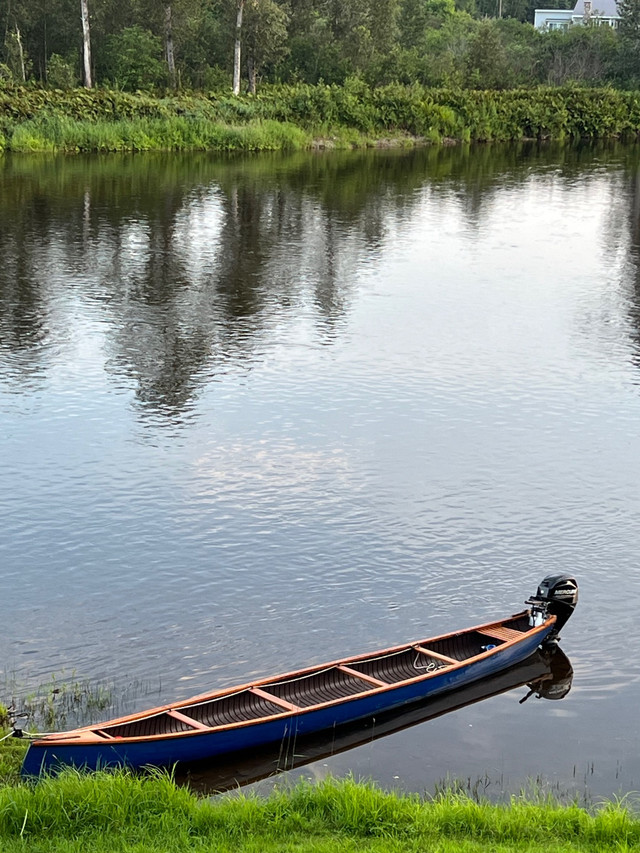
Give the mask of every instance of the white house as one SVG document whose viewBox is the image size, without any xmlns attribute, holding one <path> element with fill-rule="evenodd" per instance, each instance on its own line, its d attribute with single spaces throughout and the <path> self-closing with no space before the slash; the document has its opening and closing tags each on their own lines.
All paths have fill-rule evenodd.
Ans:
<svg viewBox="0 0 640 853">
<path fill-rule="evenodd" d="M 538 29 L 565 29 L 574 24 L 586 24 L 618 27 L 620 19 L 616 0 L 577 0 L 575 7 L 571 10 L 545 9 L 535 9 L 534 27 Z"/>
</svg>

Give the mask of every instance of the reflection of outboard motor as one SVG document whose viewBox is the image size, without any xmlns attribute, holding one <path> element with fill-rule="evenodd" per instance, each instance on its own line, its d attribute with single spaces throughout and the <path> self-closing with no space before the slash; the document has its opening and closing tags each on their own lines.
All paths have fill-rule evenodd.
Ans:
<svg viewBox="0 0 640 853">
<path fill-rule="evenodd" d="M 531 606 L 529 622 L 531 626 L 537 626 L 543 623 L 549 614 L 556 615 L 556 626 L 548 639 L 552 640 L 557 638 L 559 632 L 572 614 L 578 601 L 578 588 L 576 580 L 568 575 L 553 575 L 545 578 L 539 586 L 536 595 L 532 596 L 526 603 Z"/>
<path fill-rule="evenodd" d="M 529 692 L 518 702 L 522 704 L 535 694 L 539 698 L 551 700 L 559 700 L 565 698 L 571 689 L 573 678 L 573 670 L 570 662 L 559 646 L 554 644 L 541 653 L 545 656 L 549 663 L 550 672 L 527 684 Z"/>
<path fill-rule="evenodd" d="M 537 691 L 539 697 L 551 700 L 557 700 L 562 699 L 570 692 L 573 679 L 573 669 L 569 660 L 558 645 L 556 646 L 550 659 L 551 673 L 551 677 L 547 680 L 542 679 Z"/>
</svg>

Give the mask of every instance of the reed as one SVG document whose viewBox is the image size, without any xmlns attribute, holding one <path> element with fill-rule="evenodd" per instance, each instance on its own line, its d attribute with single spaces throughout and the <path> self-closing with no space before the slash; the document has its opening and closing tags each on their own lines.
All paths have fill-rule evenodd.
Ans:
<svg viewBox="0 0 640 853">
<path fill-rule="evenodd" d="M 97 683 L 85 678 L 79 678 L 74 671 L 68 673 L 63 670 L 58 673 L 54 673 L 49 680 L 37 686 L 34 691 L 27 693 L 14 678 L 9 679 L 6 674 L 0 688 L 2 694 L 15 697 L 12 702 L 28 720 L 27 730 L 42 732 L 53 730 L 57 731 L 73 726 L 80 725 L 111 708 L 116 706 L 114 685 L 105 683 Z M 9 717 L 6 707 L 0 704 L 0 727 L 9 726 Z"/>
<path fill-rule="evenodd" d="M 291 789 L 278 789 L 265 799 L 252 794 L 227 795 L 213 801 L 200 800 L 186 789 L 176 787 L 169 775 L 160 773 L 142 779 L 122 772 L 85 775 L 67 770 L 59 777 L 46 779 L 35 785 L 0 786 L 0 849 L 5 853 L 16 851 L 120 851 L 134 853 L 162 851 L 299 851 L 440 851 L 530 851 L 622 851 L 636 849 L 640 843 L 640 820 L 628 802 L 608 803 L 591 813 L 575 805 L 563 806 L 548 798 L 536 802 L 514 797 L 509 805 L 479 803 L 452 791 L 428 800 L 415 796 L 384 792 L 374 786 L 350 779 L 299 784 Z"/>
</svg>

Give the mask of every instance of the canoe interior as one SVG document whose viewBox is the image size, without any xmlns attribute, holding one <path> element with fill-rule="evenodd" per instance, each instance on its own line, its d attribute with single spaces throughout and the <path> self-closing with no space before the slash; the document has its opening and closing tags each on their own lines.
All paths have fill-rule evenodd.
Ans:
<svg viewBox="0 0 640 853">
<path fill-rule="evenodd" d="M 233 693 L 172 707 L 137 719 L 104 724 L 91 729 L 94 734 L 107 740 L 159 736 L 220 727 L 266 718 L 339 700 L 450 668 L 481 654 L 488 645 L 499 646 L 530 630 L 527 614 L 520 614 L 499 624 L 397 649 L 389 652 L 330 665 L 326 668 L 249 686 Z"/>
</svg>

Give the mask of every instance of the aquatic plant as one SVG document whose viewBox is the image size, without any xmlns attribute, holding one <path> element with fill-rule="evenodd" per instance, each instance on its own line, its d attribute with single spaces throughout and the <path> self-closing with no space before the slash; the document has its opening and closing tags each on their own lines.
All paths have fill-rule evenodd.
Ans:
<svg viewBox="0 0 640 853">
<path fill-rule="evenodd" d="M 36 690 L 24 696 L 17 704 L 21 713 L 28 718 L 30 729 L 37 731 L 47 731 L 65 729 L 69 724 L 80 725 L 94 717 L 97 712 L 104 711 L 113 705 L 114 685 L 93 682 L 88 679 L 78 678 L 73 671 L 69 676 L 62 672 L 52 675 L 50 680 L 38 686 Z"/>
</svg>

